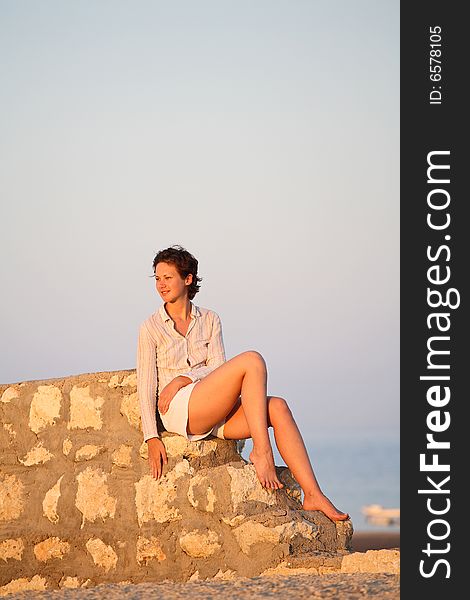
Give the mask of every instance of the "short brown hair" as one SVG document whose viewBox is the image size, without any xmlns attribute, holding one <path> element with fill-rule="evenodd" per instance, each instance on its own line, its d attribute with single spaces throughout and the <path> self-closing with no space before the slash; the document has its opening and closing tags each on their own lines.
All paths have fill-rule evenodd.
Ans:
<svg viewBox="0 0 470 600">
<path fill-rule="evenodd" d="M 179 245 L 174 245 L 166 249 L 158 251 L 153 261 L 153 269 L 154 273 L 158 263 L 163 262 L 173 264 L 177 270 L 180 276 L 184 279 L 190 274 L 192 274 L 192 282 L 188 288 L 188 296 L 191 301 L 200 289 L 199 283 L 203 280 L 197 274 L 198 266 L 198 262 L 196 258 L 184 248 Z"/>
</svg>

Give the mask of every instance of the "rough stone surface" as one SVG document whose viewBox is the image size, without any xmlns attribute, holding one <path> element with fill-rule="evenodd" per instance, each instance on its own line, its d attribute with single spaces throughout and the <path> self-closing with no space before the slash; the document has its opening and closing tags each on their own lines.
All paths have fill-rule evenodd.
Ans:
<svg viewBox="0 0 470 600">
<path fill-rule="evenodd" d="M 140 422 L 140 411 L 137 392 L 129 395 L 125 395 L 122 400 L 121 405 L 121 414 L 125 415 L 127 419 L 129 424 L 133 427 L 138 430 Z"/>
<path fill-rule="evenodd" d="M 13 429 L 13 424 L 11 423 L 3 423 L 3 427 L 8 433 L 13 438 L 17 436 L 17 432 Z"/>
<path fill-rule="evenodd" d="M 2 393 L 1 398 L 1 402 L 7 403 L 19 398 L 19 391 L 15 388 L 10 386 L 5 389 Z"/>
<path fill-rule="evenodd" d="M 8 559 L 21 560 L 24 550 L 24 541 L 20 538 L 15 539 L 7 539 L 0 543 L 0 560 L 7 561 Z"/>
<path fill-rule="evenodd" d="M 62 394 L 59 388 L 53 385 L 46 385 L 44 386 L 38 386 L 37 392 L 35 393 L 31 402 L 29 418 L 29 426 L 32 431 L 36 433 L 44 429 L 48 426 L 54 425 L 56 421 L 60 418 L 60 412 L 62 401 Z"/>
<path fill-rule="evenodd" d="M 26 466 L 32 466 L 45 463 L 52 459 L 54 456 L 48 449 L 44 447 L 42 440 L 28 452 L 24 458 L 20 458 L 19 462 Z"/>
<path fill-rule="evenodd" d="M 177 497 L 178 485 L 178 480 L 190 473 L 189 462 L 183 459 L 181 462 L 177 463 L 173 469 L 167 473 L 165 477 L 158 481 L 149 475 L 144 476 L 141 480 L 135 483 L 136 494 L 135 499 L 138 522 L 140 526 L 145 523 L 151 521 L 163 523 L 182 519 L 182 515 L 178 507 L 174 505 Z"/>
<path fill-rule="evenodd" d="M 103 446 L 99 446 L 91 444 L 87 444 L 76 450 L 75 459 L 77 462 L 90 460 L 95 457 L 99 454 L 105 452 L 106 448 Z"/>
<path fill-rule="evenodd" d="M 370 550 L 364 553 L 355 552 L 343 558 L 340 570 L 344 573 L 357 573 L 361 572 L 376 573 L 381 573 L 400 574 L 400 554 L 399 550 L 391 550 L 383 549 L 381 550 Z"/>
<path fill-rule="evenodd" d="M 188 492 L 188 499 L 192 506 L 208 512 L 214 512 L 214 508 L 217 498 L 214 491 L 209 482 L 208 478 L 204 475 L 197 473 L 190 481 Z"/>
<path fill-rule="evenodd" d="M 22 578 L 13 579 L 7 584 L 1 587 L 0 588 L 0 595 L 4 596 L 6 595 L 25 590 L 31 590 L 42 591 L 46 590 L 47 586 L 47 582 L 46 578 L 38 575 L 34 575 L 31 579 L 26 578 L 22 577 Z"/>
<path fill-rule="evenodd" d="M 125 468 L 132 466 L 132 454 L 133 448 L 129 445 L 121 444 L 117 450 L 112 453 L 112 462 L 117 466 Z"/>
<path fill-rule="evenodd" d="M 110 570 L 116 568 L 118 557 L 112 546 L 105 544 L 101 539 L 95 538 L 86 542 L 86 548 L 91 555 L 95 564 L 96 565 L 103 568 L 106 573 Z"/>
<path fill-rule="evenodd" d="M 276 528 L 266 527 L 262 524 L 250 521 L 246 521 L 234 529 L 233 533 L 241 549 L 245 554 L 250 555 L 251 553 L 252 546 L 259 544 L 263 545 L 270 545 L 274 546 L 280 542 L 280 535 Z"/>
<path fill-rule="evenodd" d="M 75 577 L 73 577 L 67 576 L 69 577 L 64 577 L 59 583 L 59 587 L 61 588 L 76 589 L 80 587 L 80 582 L 79 578 Z"/>
<path fill-rule="evenodd" d="M 109 380 L 108 386 L 112 388 L 121 387 L 137 387 L 137 377 L 135 372 L 126 375 L 118 374 L 113 375 Z M 102 382 L 108 382 L 105 378 Z"/>
<path fill-rule="evenodd" d="M 156 536 L 151 536 L 151 538 L 139 537 L 137 540 L 136 558 L 138 563 L 146 565 L 152 560 L 161 561 L 165 560 L 167 558 Z"/>
<path fill-rule="evenodd" d="M 81 526 L 83 528 L 86 520 L 94 522 L 98 519 L 104 520 L 109 517 L 114 518 L 116 509 L 117 499 L 109 495 L 107 483 L 108 475 L 101 470 L 88 467 L 77 476 L 78 485 L 75 506 L 83 515 Z"/>
<path fill-rule="evenodd" d="M 179 539 L 180 545 L 184 552 L 190 556 L 197 558 L 206 557 L 210 556 L 222 547 L 221 546 L 218 535 L 215 531 L 209 530 L 205 531 L 195 530 L 187 532 L 183 528 L 183 532 Z"/>
<path fill-rule="evenodd" d="M 68 424 L 68 429 L 79 429 L 92 428 L 98 430 L 102 428 L 102 423 L 101 408 L 104 402 L 103 398 L 99 396 L 93 397 L 90 391 L 90 386 L 83 387 L 79 386 L 74 386 L 70 392 L 70 420 Z"/>
<path fill-rule="evenodd" d="M 61 482 L 64 476 L 63 474 L 51 489 L 46 492 L 42 505 L 43 509 L 43 514 L 53 523 L 57 523 L 60 519 L 59 515 L 57 511 L 58 502 L 60 497 L 60 488 Z"/>
<path fill-rule="evenodd" d="M 268 491 L 259 485 L 255 470 L 248 464 L 240 468 L 227 467 L 231 479 L 230 483 L 231 489 L 231 494 L 233 510 L 238 511 L 239 507 L 248 501 L 256 501 L 271 506 L 276 504 L 276 498 L 275 493 Z"/>
<path fill-rule="evenodd" d="M 36 559 L 41 562 L 45 562 L 53 558 L 58 558 L 62 559 L 70 550 L 70 544 L 56 537 L 51 537 L 35 545 L 33 549 Z"/>
<path fill-rule="evenodd" d="M 321 513 L 302 510 L 300 488 L 287 467 L 275 467 L 285 489 L 269 492 L 259 484 L 254 466 L 239 455 L 244 443 L 210 437 L 195 443 L 163 430 L 162 439 L 169 459 L 158 482 L 150 474 L 147 444 L 143 442 L 136 390 L 136 377 L 133 371 L 94 373 L 43 381 L 32 381 L 0 386 L 0 465 L 0 596 L 26 589 L 37 595 L 42 590 L 60 590 L 70 593 L 102 584 L 132 584 L 151 581 L 198 582 L 214 579 L 222 584 L 282 569 L 306 570 L 310 573 L 340 572 L 342 557 L 350 551 L 352 523 L 333 523 Z M 298 563 L 299 557 L 311 557 L 313 552 L 320 556 L 315 563 Z"/>
<path fill-rule="evenodd" d="M 6 474 L 0 474 L 0 521 L 13 521 L 21 516 L 24 506 L 24 485 L 20 479 L 14 474 L 10 475 Z"/>
<path fill-rule="evenodd" d="M 67 438 L 63 441 L 62 450 L 64 455 L 67 456 L 68 456 L 71 450 L 73 445 L 71 440 L 68 438 Z"/>
</svg>

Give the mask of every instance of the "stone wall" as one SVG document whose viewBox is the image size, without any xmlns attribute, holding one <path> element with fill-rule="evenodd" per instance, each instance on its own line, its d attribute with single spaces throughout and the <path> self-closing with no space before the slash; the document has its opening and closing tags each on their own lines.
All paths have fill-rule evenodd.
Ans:
<svg viewBox="0 0 470 600">
<path fill-rule="evenodd" d="M 303 511 L 300 501 L 300 488 L 286 467 L 275 467 L 286 489 L 268 492 L 259 484 L 254 467 L 241 457 L 238 442 L 211 437 L 197 442 L 189 442 L 181 436 L 166 432 L 162 436 L 169 460 L 159 481 L 150 476 L 146 445 L 143 441 L 134 370 L 86 374 L 58 379 L 25 382 L 0 386 L 0 591 L 0 595 L 14 589 L 51 589 L 94 585 L 107 582 L 182 581 L 214 577 L 256 576 L 292 558 L 314 552 L 345 553 L 350 547 L 352 528 L 350 521 L 335 524 L 318 512 Z"/>
</svg>

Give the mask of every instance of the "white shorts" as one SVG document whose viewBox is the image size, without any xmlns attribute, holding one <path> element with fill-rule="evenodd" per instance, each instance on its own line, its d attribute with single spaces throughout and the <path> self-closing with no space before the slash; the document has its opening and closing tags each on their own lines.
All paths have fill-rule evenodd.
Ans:
<svg viewBox="0 0 470 600">
<path fill-rule="evenodd" d="M 224 439 L 224 430 L 225 418 L 206 433 L 200 434 L 187 434 L 188 413 L 189 401 L 192 391 L 199 381 L 196 381 L 181 388 L 175 395 L 170 403 L 168 410 L 164 415 L 160 414 L 161 419 L 164 426 L 167 431 L 176 433 L 191 441 L 198 441 L 210 435 Z"/>
</svg>

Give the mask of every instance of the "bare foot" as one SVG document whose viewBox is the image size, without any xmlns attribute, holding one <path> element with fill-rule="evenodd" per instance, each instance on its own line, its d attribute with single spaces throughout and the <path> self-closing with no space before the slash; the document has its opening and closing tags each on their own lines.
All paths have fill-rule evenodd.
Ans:
<svg viewBox="0 0 470 600">
<path fill-rule="evenodd" d="M 253 449 L 249 456 L 250 460 L 254 464 L 258 478 L 262 486 L 268 489 L 280 489 L 284 487 L 277 477 L 275 469 L 273 456 L 270 450 L 262 453 L 258 453 Z"/>
<path fill-rule="evenodd" d="M 322 511 L 327 517 L 333 521 L 341 521 L 349 519 L 349 515 L 338 510 L 326 496 L 322 494 L 316 494 L 314 495 L 306 494 L 304 498 L 303 505 L 304 510 L 315 511 Z"/>
</svg>

